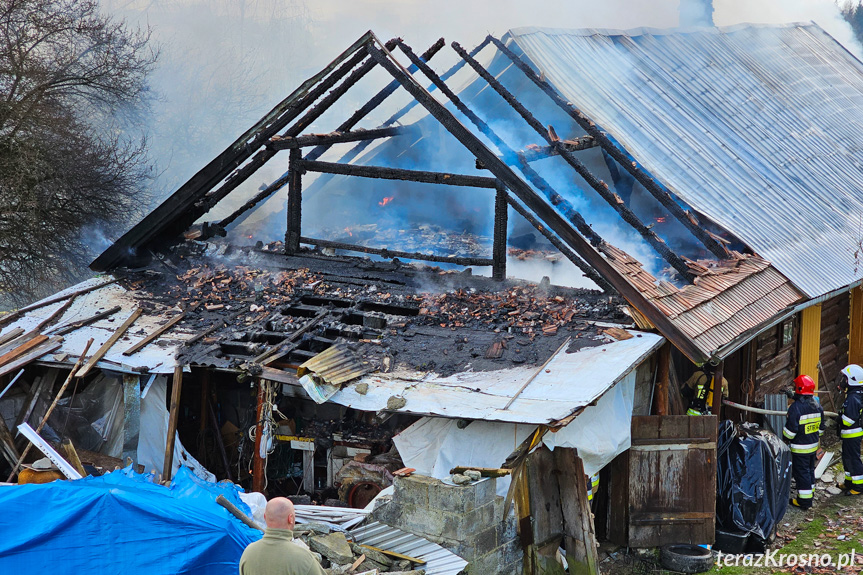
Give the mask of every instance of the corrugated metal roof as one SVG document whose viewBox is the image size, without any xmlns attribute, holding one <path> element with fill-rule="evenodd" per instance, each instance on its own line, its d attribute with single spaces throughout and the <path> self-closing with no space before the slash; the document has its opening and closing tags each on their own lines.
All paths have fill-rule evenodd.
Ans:
<svg viewBox="0 0 863 575">
<path fill-rule="evenodd" d="M 357 392 L 357 385 L 348 385 L 331 397 L 328 401 L 365 411 L 389 410 L 412 414 L 493 421 L 540 424 L 559 420 L 592 403 L 636 367 L 665 341 L 661 336 L 649 333 L 631 332 L 636 337 L 595 347 L 585 348 L 573 353 L 559 352 L 530 383 L 507 410 L 502 409 L 509 400 L 536 371 L 536 365 L 492 371 L 468 371 L 445 377 L 432 373 L 378 373 L 367 375 L 357 382 L 369 385 L 363 394 Z M 392 397 L 404 399 L 406 404 L 396 409 L 388 408 L 388 402 Z"/>
<path fill-rule="evenodd" d="M 361 376 L 371 370 L 370 365 L 364 365 L 345 344 L 335 344 L 302 364 L 297 371 L 298 378 L 311 371 L 328 383 L 335 385 L 339 385 Z"/>
<path fill-rule="evenodd" d="M 456 575 L 466 566 L 468 562 L 444 548 L 421 537 L 378 522 L 374 522 L 356 529 L 351 530 L 350 534 L 358 544 L 367 545 L 399 553 L 424 560 L 426 564 L 422 566 L 425 571 L 426 575 Z"/>
<path fill-rule="evenodd" d="M 677 196 L 741 238 L 812 298 L 850 284 L 858 278 L 854 253 L 860 238 L 863 192 L 863 65 L 814 23 L 779 26 L 745 26 L 678 31 L 634 30 L 628 32 L 521 28 L 508 34 L 559 92 L 622 144 L 642 165 Z"/>
</svg>

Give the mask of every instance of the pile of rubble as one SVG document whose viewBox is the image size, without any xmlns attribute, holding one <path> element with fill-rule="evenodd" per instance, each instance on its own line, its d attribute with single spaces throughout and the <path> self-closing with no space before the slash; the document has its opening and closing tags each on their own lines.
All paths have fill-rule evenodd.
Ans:
<svg viewBox="0 0 863 575">
<path fill-rule="evenodd" d="M 359 574 L 371 572 L 401 574 L 424 575 L 425 571 L 421 566 L 422 562 L 416 559 L 350 541 L 344 533 L 331 530 L 328 525 L 321 523 L 297 524 L 294 531 L 294 543 L 311 551 L 328 575 L 340 575 Z"/>
</svg>

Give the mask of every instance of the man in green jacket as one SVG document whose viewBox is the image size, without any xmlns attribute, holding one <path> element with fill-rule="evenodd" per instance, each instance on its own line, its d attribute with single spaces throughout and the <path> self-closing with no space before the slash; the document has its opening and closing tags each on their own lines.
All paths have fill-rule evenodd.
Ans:
<svg viewBox="0 0 863 575">
<path fill-rule="evenodd" d="M 264 516 L 267 527 L 263 538 L 249 545 L 245 550 L 240 560 L 239 575 L 326 575 L 321 566 L 309 551 L 293 543 L 293 530 L 295 523 L 295 511 L 291 501 L 281 496 L 269 501 L 266 506 Z"/>
</svg>

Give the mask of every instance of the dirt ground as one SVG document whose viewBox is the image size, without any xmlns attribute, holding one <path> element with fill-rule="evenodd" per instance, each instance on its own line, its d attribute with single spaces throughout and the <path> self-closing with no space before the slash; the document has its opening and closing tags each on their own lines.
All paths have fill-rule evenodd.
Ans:
<svg viewBox="0 0 863 575">
<path fill-rule="evenodd" d="M 827 489 L 843 478 L 841 459 L 841 448 L 836 440 L 827 439 L 823 442 L 825 450 L 835 452 L 833 461 L 823 478 L 834 479 L 830 484 L 819 480 L 815 487 L 815 499 L 813 509 L 806 511 L 790 506 L 781 522 L 774 541 L 769 550 L 778 550 L 776 555 L 827 554 L 834 558 L 854 551 L 854 563 L 840 570 L 833 566 L 802 566 L 784 567 L 744 565 L 715 566 L 710 573 L 724 575 L 765 575 L 769 573 L 809 574 L 832 573 L 863 573 L 863 496 L 848 496 L 844 494 L 830 494 Z M 658 550 L 632 550 L 603 544 L 600 548 L 600 568 L 603 575 L 639 575 L 672 573 L 663 568 L 658 562 Z"/>
</svg>

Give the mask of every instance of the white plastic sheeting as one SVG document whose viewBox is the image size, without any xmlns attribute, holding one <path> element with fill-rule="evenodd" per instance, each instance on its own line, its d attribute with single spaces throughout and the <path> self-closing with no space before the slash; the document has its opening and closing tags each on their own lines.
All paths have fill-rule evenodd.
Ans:
<svg viewBox="0 0 863 575">
<path fill-rule="evenodd" d="M 431 417 L 425 417 L 392 438 L 406 467 L 416 468 L 419 474 L 441 479 L 450 475 L 449 470 L 456 466 L 499 467 L 510 454 L 536 429 L 536 425 L 528 425 L 498 422 L 474 421 L 464 429 L 458 429 L 457 420 Z M 505 495 L 510 483 L 509 477 L 497 480 L 498 495 Z"/>
<path fill-rule="evenodd" d="M 163 469 L 169 422 L 169 412 L 166 407 L 167 378 L 163 376 L 158 376 L 150 387 L 145 397 L 141 399 L 139 441 L 137 453 L 138 463 L 144 465 L 147 472 L 154 470 L 160 474 Z M 185 450 L 177 433 L 175 439 L 172 475 L 179 469 L 180 465 L 188 467 L 199 477 L 211 481 L 216 481 L 215 476 L 207 470 Z"/>
<path fill-rule="evenodd" d="M 440 479 L 447 477 L 450 469 L 456 466 L 497 467 L 535 430 L 537 426 L 501 422 L 473 421 L 465 429 L 458 429 L 458 420 L 430 417 L 424 417 L 394 437 L 394 442 L 405 465 L 416 469 L 417 473 Z M 557 447 L 576 448 L 583 461 L 585 471 L 589 476 L 603 468 L 616 456 L 630 447 L 631 441 L 630 426 L 636 377 L 635 370 L 631 370 L 620 382 L 605 393 L 594 406 L 589 406 L 566 427 L 555 433 L 546 433 L 543 442 L 552 450 Z M 497 493 L 504 496 L 510 484 L 509 478 L 500 478 L 497 483 Z"/>
<path fill-rule="evenodd" d="M 628 449 L 631 444 L 631 420 L 633 412 L 633 401 L 635 390 L 636 373 L 634 369 L 620 382 L 603 395 L 595 405 L 587 407 L 572 423 L 556 433 L 546 433 L 543 442 L 552 450 L 556 447 L 568 447 L 577 449 L 587 475 L 592 475 L 607 465 L 617 455 Z"/>
</svg>

